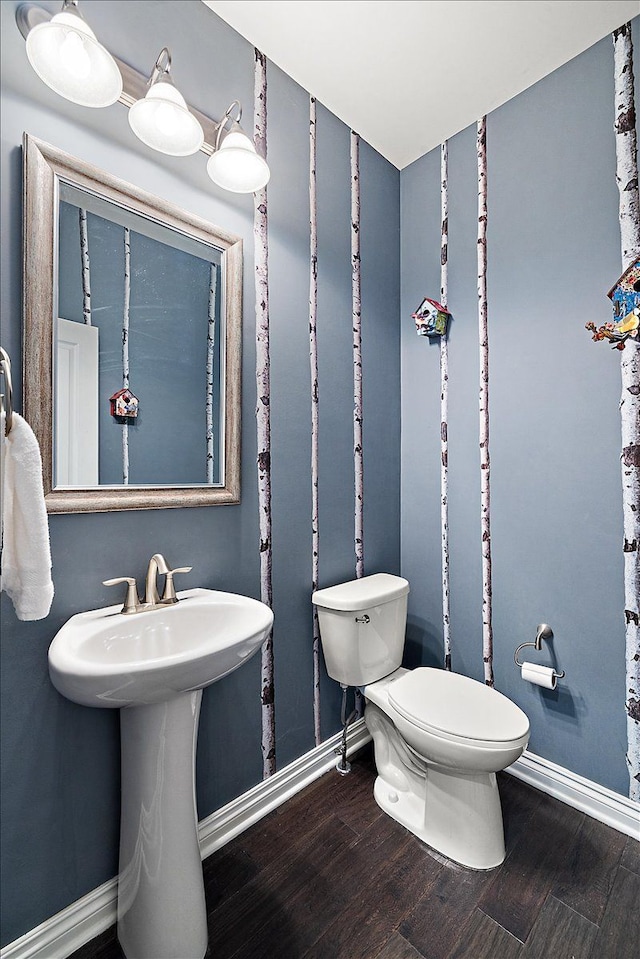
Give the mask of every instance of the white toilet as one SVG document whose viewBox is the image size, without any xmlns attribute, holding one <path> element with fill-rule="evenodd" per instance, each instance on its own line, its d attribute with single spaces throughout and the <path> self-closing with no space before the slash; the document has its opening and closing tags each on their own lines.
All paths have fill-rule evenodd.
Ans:
<svg viewBox="0 0 640 959">
<path fill-rule="evenodd" d="M 322 647 L 329 676 L 344 686 L 360 687 L 366 699 L 365 720 L 373 738 L 377 773 L 373 794 L 380 808 L 434 849 L 457 862 L 480 871 L 495 867 L 504 860 L 505 852 L 501 807 L 495 773 L 507 767 L 522 755 L 529 738 L 529 720 L 522 710 L 502 694 L 468 677 L 439 669 L 422 667 L 411 670 L 402 668 L 409 583 L 404 579 L 383 572 L 314 592 L 311 600 L 318 609 Z"/>
</svg>

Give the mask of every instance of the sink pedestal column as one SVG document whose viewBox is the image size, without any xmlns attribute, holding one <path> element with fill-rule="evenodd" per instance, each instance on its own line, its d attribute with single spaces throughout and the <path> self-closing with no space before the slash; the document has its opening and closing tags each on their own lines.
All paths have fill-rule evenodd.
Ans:
<svg viewBox="0 0 640 959">
<path fill-rule="evenodd" d="M 207 948 L 207 924 L 202 867 L 198 839 L 195 794 L 195 754 L 202 689 L 155 704 L 121 708 L 122 795 L 119 884 L 118 889 L 118 937 L 127 959 L 203 959 Z"/>
</svg>

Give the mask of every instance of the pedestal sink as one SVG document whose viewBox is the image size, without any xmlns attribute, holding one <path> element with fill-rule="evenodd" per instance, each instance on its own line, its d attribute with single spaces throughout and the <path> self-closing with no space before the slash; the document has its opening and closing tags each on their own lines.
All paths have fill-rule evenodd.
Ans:
<svg viewBox="0 0 640 959">
<path fill-rule="evenodd" d="M 198 842 L 195 797 L 195 750 L 202 689 L 238 668 L 260 647 L 271 629 L 274 614 L 265 604 L 240 595 L 204 589 L 192 589 L 178 593 L 179 603 L 125 616 L 117 605 L 72 616 L 56 635 L 49 649 L 49 673 L 54 686 L 67 698 L 84 706 L 121 709 L 122 803 L 118 900 L 118 937 L 127 959 L 203 959 L 207 948 L 207 928 L 202 869 Z"/>
</svg>

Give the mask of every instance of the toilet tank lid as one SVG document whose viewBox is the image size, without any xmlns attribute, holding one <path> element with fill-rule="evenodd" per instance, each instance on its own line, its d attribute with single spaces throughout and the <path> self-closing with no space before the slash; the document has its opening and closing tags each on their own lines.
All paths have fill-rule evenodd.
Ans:
<svg viewBox="0 0 640 959">
<path fill-rule="evenodd" d="M 408 594 L 409 590 L 409 584 L 407 580 L 401 577 L 385 573 L 377 573 L 351 581 L 315 591 L 312 596 L 312 603 L 317 606 L 338 611 L 358 611 L 387 603 Z"/>
</svg>

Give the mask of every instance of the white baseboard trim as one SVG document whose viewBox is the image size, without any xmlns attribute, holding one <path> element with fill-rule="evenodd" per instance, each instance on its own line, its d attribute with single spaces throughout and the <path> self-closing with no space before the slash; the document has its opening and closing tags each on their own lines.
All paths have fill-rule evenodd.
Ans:
<svg viewBox="0 0 640 959">
<path fill-rule="evenodd" d="M 204 859 L 335 766 L 337 762 L 335 750 L 341 743 L 341 733 L 338 733 L 200 822 L 198 827 L 201 855 Z M 65 959 L 82 946 L 105 931 L 116 922 L 117 890 L 117 877 L 98 887 L 57 914 L 0 950 L 0 959 Z M 372 739 L 362 718 L 353 723 L 348 731 L 347 755 L 351 755 Z"/>
<path fill-rule="evenodd" d="M 541 791 L 558 799 L 622 833 L 640 841 L 640 804 L 592 781 L 586 779 L 569 770 L 532 753 L 527 750 L 506 772 L 528 783 Z"/>
<path fill-rule="evenodd" d="M 60 912 L 4 947 L 0 952 L 1 959 L 65 959 L 82 946 L 114 924 L 116 920 L 117 886 L 117 878 L 113 878 L 95 889 Z"/>
</svg>

